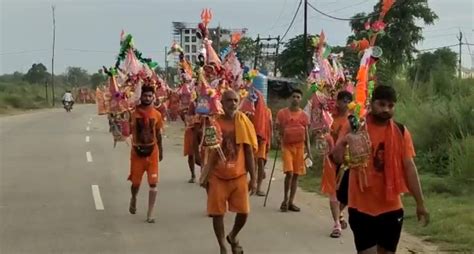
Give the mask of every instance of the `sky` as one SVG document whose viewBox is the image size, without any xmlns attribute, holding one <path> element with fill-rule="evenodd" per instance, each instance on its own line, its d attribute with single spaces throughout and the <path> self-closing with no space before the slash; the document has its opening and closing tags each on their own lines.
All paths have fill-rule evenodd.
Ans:
<svg viewBox="0 0 474 254">
<path fill-rule="evenodd" d="M 287 29 L 300 0 L 48 0 L 0 0 L 0 74 L 9 73 L 16 71 L 26 73 L 33 63 L 42 62 L 51 71 L 52 39 L 52 4 L 56 5 L 56 32 L 55 73 L 63 73 L 68 66 L 78 66 L 86 69 L 91 73 L 95 72 L 103 65 L 112 66 L 119 49 L 119 37 L 122 29 L 134 36 L 135 45 L 145 55 L 152 58 L 164 67 L 165 47 L 172 44 L 172 21 L 199 22 L 201 9 L 210 7 L 214 13 L 211 26 L 220 24 L 224 28 L 248 28 L 249 36 L 273 36 L 282 35 Z M 474 43 L 474 0 L 429 0 L 428 4 L 439 17 L 434 25 L 425 27 L 424 31 L 425 41 L 417 46 L 420 50 L 443 46 L 457 44 L 457 35 L 461 29 L 469 43 Z M 313 35 L 324 29 L 330 45 L 344 45 L 351 32 L 348 22 L 333 20 L 322 16 L 308 8 L 308 32 Z M 338 17 L 347 18 L 358 12 L 370 12 L 377 0 L 308 0 L 312 5 L 325 12 Z M 303 33 L 303 14 L 301 10 L 294 24 L 285 39 Z M 463 46 L 462 65 L 469 68 L 474 66 L 469 50 L 474 54 L 474 47 Z M 451 48 L 457 52 L 458 48 Z"/>
</svg>

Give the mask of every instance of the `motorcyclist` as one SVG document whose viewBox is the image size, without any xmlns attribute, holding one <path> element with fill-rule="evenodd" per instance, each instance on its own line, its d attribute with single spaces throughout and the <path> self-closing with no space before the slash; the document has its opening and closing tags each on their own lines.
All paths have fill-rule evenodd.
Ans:
<svg viewBox="0 0 474 254">
<path fill-rule="evenodd" d="M 62 98 L 62 102 L 65 107 L 66 105 L 66 103 L 70 103 L 70 105 L 71 109 L 74 104 L 74 99 L 72 94 L 70 90 L 67 90 L 64 94 Z"/>
</svg>

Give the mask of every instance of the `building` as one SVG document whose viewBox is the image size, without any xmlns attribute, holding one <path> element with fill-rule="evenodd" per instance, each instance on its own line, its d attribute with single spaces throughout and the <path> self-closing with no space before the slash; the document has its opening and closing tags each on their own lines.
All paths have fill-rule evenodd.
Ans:
<svg viewBox="0 0 474 254">
<path fill-rule="evenodd" d="M 173 28 L 173 40 L 180 44 L 184 51 L 185 57 L 194 64 L 197 60 L 201 46 L 201 40 L 198 38 L 197 33 L 199 31 L 197 23 L 172 22 Z M 226 29 L 217 27 L 215 28 L 209 28 L 209 34 L 210 40 L 212 40 L 214 49 L 218 52 L 220 51 L 220 44 L 226 41 L 229 42 L 231 38 L 231 34 L 234 32 L 242 32 L 244 35 L 248 29 Z"/>
</svg>

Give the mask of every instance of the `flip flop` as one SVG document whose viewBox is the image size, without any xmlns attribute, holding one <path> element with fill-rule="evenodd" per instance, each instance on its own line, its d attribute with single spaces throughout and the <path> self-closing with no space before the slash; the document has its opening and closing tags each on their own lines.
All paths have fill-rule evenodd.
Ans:
<svg viewBox="0 0 474 254">
<path fill-rule="evenodd" d="M 280 211 L 283 212 L 287 212 L 288 210 L 288 204 L 285 202 L 283 202 L 280 207 Z"/>
<path fill-rule="evenodd" d="M 244 254 L 243 248 L 240 245 L 238 241 L 234 239 L 234 242 L 231 241 L 229 236 L 226 237 L 227 242 L 231 245 L 232 254 Z"/>
<path fill-rule="evenodd" d="M 194 177 L 192 178 L 187 182 L 190 183 L 195 183 L 195 178 Z"/>
<path fill-rule="evenodd" d="M 290 204 L 288 208 L 289 211 L 298 212 L 302 211 L 301 210 L 300 208 L 293 204 Z"/>
<path fill-rule="evenodd" d="M 153 218 L 148 218 L 148 220 L 147 218 L 145 222 L 150 223 L 150 224 L 155 223 L 155 219 Z"/>
<path fill-rule="evenodd" d="M 340 220 L 341 228 L 344 229 L 342 230 L 347 229 L 348 225 L 348 224 L 345 220 L 343 216 L 340 216 L 339 222 Z"/>
<path fill-rule="evenodd" d="M 330 235 L 331 238 L 340 238 L 342 234 L 341 229 L 337 228 L 334 228 Z"/>
<path fill-rule="evenodd" d="M 266 195 L 266 193 L 262 191 L 257 191 L 256 195 L 261 197 L 265 197 Z"/>
</svg>

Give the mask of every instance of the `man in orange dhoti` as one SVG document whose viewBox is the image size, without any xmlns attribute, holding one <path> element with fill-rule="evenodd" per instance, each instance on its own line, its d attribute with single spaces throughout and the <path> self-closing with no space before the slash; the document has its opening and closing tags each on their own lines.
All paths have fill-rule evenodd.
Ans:
<svg viewBox="0 0 474 254">
<path fill-rule="evenodd" d="M 157 194 L 157 185 L 159 178 L 158 160 L 161 161 L 163 157 L 162 137 L 163 121 L 160 113 L 154 108 L 152 104 L 155 97 L 153 86 L 143 86 L 140 101 L 141 102 L 132 113 L 131 118 L 132 141 L 130 174 L 128 178 L 132 183 L 131 190 L 131 197 L 129 209 L 131 214 L 136 214 L 136 197 L 138 193 L 142 178 L 144 173 L 147 172 L 148 183 L 150 187 L 149 194 L 148 209 L 146 222 L 151 223 L 155 222 L 153 214 L 154 207 Z"/>
<path fill-rule="evenodd" d="M 217 128 L 221 138 L 221 148 L 225 159 L 220 156 L 216 150 L 212 150 L 207 164 L 205 169 L 207 178 L 200 180 L 201 185 L 206 186 L 208 195 L 207 208 L 208 213 L 213 219 L 213 225 L 215 234 L 217 238 L 221 254 L 227 254 L 226 240 L 230 245 L 233 253 L 243 253 L 242 247 L 239 243 L 237 236 L 240 231 L 246 223 L 249 211 L 249 194 L 255 193 L 257 185 L 255 172 L 254 159 L 254 154 L 257 150 L 257 138 L 253 125 L 244 113 L 237 111 L 239 100 L 238 96 L 233 90 L 229 90 L 223 93 L 222 102 L 225 113 L 226 114 L 217 119 Z M 224 227 L 224 215 L 227 210 L 237 213 L 232 231 L 226 237 Z M 250 173 L 250 183 L 248 182 L 247 173 Z"/>
</svg>

